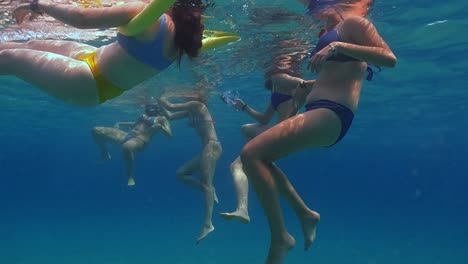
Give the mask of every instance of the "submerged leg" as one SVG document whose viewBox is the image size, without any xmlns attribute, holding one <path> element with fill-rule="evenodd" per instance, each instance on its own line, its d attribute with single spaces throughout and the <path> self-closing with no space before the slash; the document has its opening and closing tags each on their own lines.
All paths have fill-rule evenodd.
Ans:
<svg viewBox="0 0 468 264">
<path fill-rule="evenodd" d="M 215 200 L 215 190 L 212 184 L 217 162 L 221 154 L 222 150 L 221 146 L 218 142 L 214 141 L 210 141 L 205 145 L 200 162 L 201 180 L 202 186 L 202 190 L 204 194 L 205 206 L 205 211 L 204 224 L 197 239 L 197 243 L 204 239 L 208 234 L 214 231 L 214 227 L 212 223 L 212 217 L 213 207 Z"/>
<path fill-rule="evenodd" d="M 134 155 L 135 151 L 142 149 L 144 145 L 143 141 L 137 138 L 134 138 L 127 141 L 122 145 L 124 156 L 125 162 L 126 160 L 127 174 L 128 181 L 127 184 L 129 186 L 133 186 L 135 185 L 134 176 Z"/>
<path fill-rule="evenodd" d="M 281 264 L 289 251 L 295 244 L 295 240 L 288 232 L 285 226 L 280 206 L 277 185 L 272 175 L 266 162 L 253 158 L 252 154 L 247 151 L 243 151 L 241 155 L 242 161 L 244 165 L 244 169 L 249 177 L 254 189 L 267 217 L 270 229 L 271 237 L 269 252 L 267 258 L 266 264 Z"/>
<path fill-rule="evenodd" d="M 61 55 L 72 58 L 76 58 L 80 54 L 84 52 L 91 52 L 97 49 L 96 47 L 82 43 L 74 41 L 58 40 L 31 40 L 26 42 L 0 42 L 0 50 L 11 49 L 28 49 L 53 53 Z"/>
<path fill-rule="evenodd" d="M 96 83 L 93 75 L 88 65 L 84 62 L 60 55 L 52 53 L 27 49 L 5 49 L 0 51 L 0 75 L 13 75 L 33 85 L 51 96 L 69 103 L 85 106 L 93 106 L 99 103 Z"/>
<path fill-rule="evenodd" d="M 273 162 L 292 153 L 299 151 L 307 147 L 319 147 L 328 146 L 334 143 L 338 137 L 341 127 L 341 123 L 338 117 L 335 113 L 327 109 L 317 109 L 290 118 L 269 129 L 248 142 L 241 152 L 241 158 L 245 172 L 253 186 L 259 200 L 263 208 L 268 220 L 271 234 L 270 248 L 266 262 L 268 264 L 281 264 L 290 248 L 293 247 L 295 242 L 291 235 L 287 232 L 282 215 L 278 195 L 281 190 L 291 204 L 297 207 L 299 213 L 301 205 L 290 196 L 288 198 L 287 182 L 281 179 L 274 167 Z M 289 195 L 295 193 L 289 190 Z M 308 232 L 315 234 L 315 227 L 313 232 Z"/>
<path fill-rule="evenodd" d="M 270 171 L 276 182 L 279 190 L 281 194 L 286 200 L 289 204 L 294 210 L 297 216 L 300 221 L 303 234 L 304 238 L 304 250 L 308 250 L 314 241 L 316 236 L 316 226 L 320 219 L 320 215 L 316 212 L 307 207 L 303 200 L 296 191 L 286 176 L 275 164 L 270 164 Z"/>
<path fill-rule="evenodd" d="M 250 223 L 250 218 L 248 212 L 248 189 L 249 189 L 247 177 L 244 173 L 242 163 L 240 157 L 237 157 L 235 161 L 231 165 L 231 172 L 233 179 L 236 191 L 237 197 L 237 207 L 235 211 L 231 213 L 221 213 L 220 215 L 224 218 L 228 220 L 236 219 L 244 223 Z"/>
<path fill-rule="evenodd" d="M 125 137 L 126 133 L 120 129 L 107 127 L 93 127 L 92 131 L 92 135 L 96 144 L 97 144 L 100 150 L 101 154 L 101 162 L 112 159 L 111 158 L 111 156 L 108 151 L 106 143 L 111 142 L 117 144 L 121 144 L 123 141 Z"/>
</svg>

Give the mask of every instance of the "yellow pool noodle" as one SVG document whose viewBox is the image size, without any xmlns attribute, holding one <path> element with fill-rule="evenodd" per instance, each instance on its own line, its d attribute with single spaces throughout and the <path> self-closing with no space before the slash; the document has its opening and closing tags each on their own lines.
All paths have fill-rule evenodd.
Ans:
<svg viewBox="0 0 468 264">
<path fill-rule="evenodd" d="M 176 0 L 154 0 L 136 16 L 126 25 L 119 28 L 119 31 L 123 34 L 130 36 L 136 35 L 142 32 L 147 28 L 153 24 L 160 16 L 176 2 Z M 203 33 L 204 38 L 202 41 L 202 45 L 201 52 L 211 49 L 223 46 L 240 39 L 240 37 L 226 32 L 210 30 L 205 30 Z"/>
<path fill-rule="evenodd" d="M 213 37 L 207 37 L 202 40 L 202 47 L 200 51 L 202 52 L 215 48 L 219 47 L 224 46 L 232 42 L 237 41 L 241 38 L 240 37 L 235 35 L 223 35 L 225 36 Z"/>
</svg>

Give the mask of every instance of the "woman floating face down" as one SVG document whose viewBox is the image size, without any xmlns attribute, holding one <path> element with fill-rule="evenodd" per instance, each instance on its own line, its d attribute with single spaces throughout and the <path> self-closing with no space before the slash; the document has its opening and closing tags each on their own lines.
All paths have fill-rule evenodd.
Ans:
<svg viewBox="0 0 468 264">
<path fill-rule="evenodd" d="M 24 43 L 10 42 L 0 42 L 0 75 L 13 75 L 31 84 L 55 98 L 74 104 L 84 106 L 93 106 L 118 96 L 124 92 L 167 68 L 175 61 L 179 61 L 184 54 L 191 58 L 198 56 L 199 51 L 202 46 L 202 36 L 204 28 L 200 18 L 206 7 L 200 0 L 155 1 L 150 4 L 143 2 L 132 2 L 108 7 L 88 8 L 59 4 L 45 0 L 35 1 L 20 5 L 12 12 L 18 24 L 22 24 L 28 13 L 33 18 L 39 13 L 48 15 L 73 27 L 85 29 L 118 27 L 120 31 L 117 36 L 117 41 L 105 46 L 97 47 L 74 41 L 50 40 L 32 40 Z M 141 32 L 132 32 L 132 36 L 126 35 L 129 27 L 135 23 L 146 26 Z M 150 14 L 144 13 L 150 9 Z"/>
<path fill-rule="evenodd" d="M 297 151 L 310 148 L 329 147 L 339 142 L 346 134 L 350 127 L 359 102 L 363 80 L 367 72 L 367 65 L 372 64 L 377 66 L 392 67 L 396 66 L 396 57 L 370 21 L 360 16 L 356 16 L 339 5 L 334 5 L 319 14 L 325 21 L 324 31 L 314 49 L 308 63 L 308 69 L 317 74 L 315 82 L 305 101 L 305 112 L 289 118 L 267 130 L 249 141 L 244 147 L 240 155 L 244 171 L 252 184 L 267 217 L 271 235 L 270 246 L 265 263 L 272 264 L 281 264 L 296 241 L 286 228 L 280 207 L 279 196 L 283 196 L 295 211 L 301 225 L 305 250 L 309 249 L 316 237 L 316 228 L 321 216 L 308 207 L 296 192 L 285 174 L 274 162 Z M 303 97 L 307 91 L 297 86 L 294 101 Z M 307 172 L 313 173 L 320 164 L 311 164 L 308 169 L 306 164 L 302 164 Z M 309 178 L 314 175 L 302 175 Z"/>
</svg>

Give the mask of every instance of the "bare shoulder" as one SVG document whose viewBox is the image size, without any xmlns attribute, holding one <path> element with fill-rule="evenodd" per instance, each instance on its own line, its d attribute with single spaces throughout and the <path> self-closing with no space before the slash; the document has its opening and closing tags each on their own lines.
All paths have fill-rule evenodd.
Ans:
<svg viewBox="0 0 468 264">
<path fill-rule="evenodd" d="M 348 18 L 346 18 L 343 22 L 342 29 L 346 31 L 349 31 L 354 32 L 354 31 L 366 29 L 370 27 L 373 27 L 373 25 L 368 19 L 358 16 L 352 16 Z"/>
<path fill-rule="evenodd" d="M 353 16 L 346 19 L 343 23 L 341 31 L 343 38 L 348 42 L 360 45 L 366 45 L 373 46 L 371 45 L 383 46 L 381 38 L 372 22 L 365 18 L 357 16 Z"/>
</svg>

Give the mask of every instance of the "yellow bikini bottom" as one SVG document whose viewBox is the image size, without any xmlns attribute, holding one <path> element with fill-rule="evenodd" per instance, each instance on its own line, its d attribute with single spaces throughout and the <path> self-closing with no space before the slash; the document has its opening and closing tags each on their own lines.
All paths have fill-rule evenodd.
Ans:
<svg viewBox="0 0 468 264">
<path fill-rule="evenodd" d="M 94 77 L 98 91 L 99 103 L 102 103 L 108 100 L 116 97 L 122 94 L 125 90 L 121 89 L 110 82 L 103 76 L 98 66 L 96 56 L 96 52 L 89 53 L 85 53 L 80 55 L 77 59 L 83 61 L 87 63 Z"/>
</svg>

